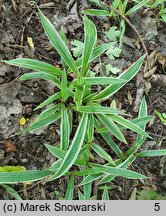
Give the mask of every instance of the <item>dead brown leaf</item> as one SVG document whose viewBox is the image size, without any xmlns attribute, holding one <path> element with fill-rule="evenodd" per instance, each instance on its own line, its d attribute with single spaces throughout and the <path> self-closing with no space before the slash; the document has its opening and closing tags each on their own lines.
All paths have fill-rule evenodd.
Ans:
<svg viewBox="0 0 166 216">
<path fill-rule="evenodd" d="M 7 153 L 11 152 L 15 152 L 16 150 L 16 146 L 14 142 L 10 140 L 4 140 L 3 144 L 5 148 L 5 152 Z"/>
<path fill-rule="evenodd" d="M 133 97 L 132 99 L 131 91 L 129 89 L 127 95 L 129 104 L 132 105 Z"/>
</svg>

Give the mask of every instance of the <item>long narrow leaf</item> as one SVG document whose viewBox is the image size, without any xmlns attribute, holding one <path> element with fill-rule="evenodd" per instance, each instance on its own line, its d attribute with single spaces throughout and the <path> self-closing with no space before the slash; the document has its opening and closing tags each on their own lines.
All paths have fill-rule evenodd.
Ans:
<svg viewBox="0 0 166 216">
<path fill-rule="evenodd" d="M 132 119 L 129 121 L 136 125 L 140 127 L 141 128 L 140 126 L 149 122 L 152 118 L 152 116 L 147 116 L 143 117 L 139 117 L 134 119 Z M 101 127 L 103 128 L 99 127 L 101 128 L 98 128 L 98 133 L 108 132 L 108 129 Z M 126 127 L 122 125 L 118 124 L 118 128 L 121 130 L 124 130 Z M 109 113 L 107 116 L 109 117 Z"/>
<path fill-rule="evenodd" d="M 89 175 L 85 178 L 83 180 L 79 185 L 80 186 L 82 186 L 89 183 L 94 181 L 100 178 L 104 175 L 103 173 L 99 173 L 97 174 L 91 174 Z"/>
<path fill-rule="evenodd" d="M 92 105 L 80 106 L 80 107 L 78 111 L 81 112 L 89 113 L 102 114 L 115 114 L 128 115 L 123 112 L 116 109 L 111 108 L 109 107 L 101 106 L 97 104 L 90 104 Z"/>
<path fill-rule="evenodd" d="M 22 67 L 24 68 L 31 69 L 42 72 L 46 72 L 57 76 L 61 76 L 62 72 L 59 68 L 56 68 L 56 67 L 45 62 L 33 59 L 23 58 L 17 58 L 17 59 L 5 61 L 1 61 L 11 65 Z"/>
<path fill-rule="evenodd" d="M 147 116 L 148 112 L 147 114 L 147 106 L 146 101 L 144 96 L 142 100 L 141 99 L 141 104 L 140 105 L 138 117 L 143 117 Z M 140 125 L 140 128 L 145 131 L 146 125 L 146 123 L 144 123 Z M 141 137 L 143 136 L 139 135 L 137 137 L 137 142 L 141 140 L 143 138 Z"/>
<path fill-rule="evenodd" d="M 110 114 L 109 117 L 114 121 L 121 125 L 122 125 L 127 128 L 130 129 L 135 132 L 142 135 L 142 136 L 147 137 L 151 137 L 139 127 L 131 122 L 132 121 L 127 120 L 120 116 L 114 114 Z"/>
<path fill-rule="evenodd" d="M 142 137 L 142 139 L 140 139 L 134 143 L 132 147 L 125 153 L 125 156 L 128 157 L 130 155 L 134 154 L 144 143 L 146 139 L 147 138 Z"/>
<path fill-rule="evenodd" d="M 0 186 L 2 187 L 9 193 L 17 200 L 22 200 L 22 199 L 18 193 L 16 192 L 18 191 L 16 191 L 11 187 L 9 185 L 1 184 Z"/>
<path fill-rule="evenodd" d="M 129 170 L 121 168 L 105 166 L 100 165 L 96 165 L 94 166 L 93 164 L 93 169 L 100 169 L 102 170 L 103 168 L 103 172 L 109 173 L 116 176 L 119 176 L 131 179 L 142 179 L 147 178 L 147 177 L 134 171 Z"/>
<path fill-rule="evenodd" d="M 147 4 L 145 3 L 147 3 L 151 0 L 145 0 L 141 1 L 141 2 L 137 4 L 125 13 L 126 17 L 128 15 L 130 15 L 136 11 L 138 10 L 145 5 Z"/>
<path fill-rule="evenodd" d="M 83 187 L 84 191 L 84 196 L 85 200 L 90 200 L 92 190 L 92 186 L 91 182 L 87 184 L 86 183 Z"/>
<path fill-rule="evenodd" d="M 60 81 L 53 75 L 48 73 L 42 72 L 33 72 L 31 73 L 27 73 L 21 76 L 19 79 L 23 81 L 25 80 L 34 79 L 41 79 L 53 81 L 53 82 L 58 84 L 59 85 L 60 85 Z"/>
<path fill-rule="evenodd" d="M 60 89 L 61 89 L 61 83 L 54 75 L 43 72 L 32 72 L 34 73 L 29 73 L 25 74 L 20 77 L 20 80 L 37 79 L 38 78 L 46 80 L 50 80 L 53 81 L 56 86 Z M 65 92 L 67 92 L 66 94 L 68 93 L 70 96 L 74 96 L 74 92 L 68 88 L 66 88 Z M 64 96 L 67 97 L 66 95 Z"/>
<path fill-rule="evenodd" d="M 92 143 L 92 142 L 94 138 L 94 118 L 93 114 L 89 114 L 89 119 L 87 127 L 87 141 L 88 143 Z"/>
<path fill-rule="evenodd" d="M 78 188 L 78 194 L 79 200 L 85 200 L 85 198 L 80 190 Z"/>
<path fill-rule="evenodd" d="M 134 63 L 123 73 L 118 76 L 118 78 L 126 80 L 126 82 L 109 86 L 107 87 L 99 93 L 95 94 L 95 96 L 91 96 L 87 97 L 85 101 L 90 101 L 94 100 L 95 101 L 100 100 L 104 100 L 111 96 L 112 95 L 116 92 L 121 88 L 134 77 L 139 70 L 140 69 L 145 57 L 145 55 L 140 58 Z"/>
<path fill-rule="evenodd" d="M 74 187 L 74 175 L 71 175 L 69 182 L 67 187 L 65 196 L 65 200 L 72 200 L 73 199 Z"/>
<path fill-rule="evenodd" d="M 149 122 L 152 118 L 152 116 L 148 115 L 150 116 L 137 117 L 139 118 L 132 119 L 129 121 L 136 125 L 140 127 L 140 129 L 141 127 L 143 131 L 144 129 L 145 128 L 141 126 Z M 122 130 L 124 130 L 126 127 L 122 125 L 119 125 L 119 129 Z"/>
<path fill-rule="evenodd" d="M 53 113 L 48 116 L 45 118 L 40 119 L 34 122 L 34 123 L 24 130 L 22 131 L 28 132 L 28 131 L 37 129 L 43 126 L 46 126 L 56 121 L 60 116 L 60 112 L 55 112 L 57 113 Z"/>
<path fill-rule="evenodd" d="M 55 156 L 56 157 L 60 159 L 64 160 L 65 154 L 66 156 L 66 151 L 59 148 L 60 147 L 53 146 L 46 144 L 45 145 L 49 152 Z M 77 158 L 74 163 L 76 165 L 80 166 L 84 166 L 86 165 L 86 161 L 82 159 Z"/>
<path fill-rule="evenodd" d="M 39 114 L 36 121 L 38 121 L 42 119 L 46 118 L 51 114 L 56 112 L 60 106 L 62 104 L 58 103 L 60 104 L 57 104 L 53 106 L 50 107 Z"/>
<path fill-rule="evenodd" d="M 126 80 L 116 78 L 112 77 L 86 77 L 84 78 L 83 78 L 85 85 L 105 85 L 114 84 L 126 82 Z"/>
<path fill-rule="evenodd" d="M 158 156 L 162 156 L 166 155 L 166 149 L 162 149 L 164 150 L 149 150 L 143 151 L 139 153 L 136 154 L 136 157 L 151 157 Z"/>
<path fill-rule="evenodd" d="M 41 109 L 42 108 L 47 105 L 51 103 L 61 97 L 59 96 L 61 95 L 60 92 L 58 92 L 54 94 L 49 97 L 34 109 L 35 110 Z"/>
<path fill-rule="evenodd" d="M 62 75 L 61 86 L 61 95 L 62 101 L 66 101 L 68 97 L 67 90 L 67 80 L 66 71 L 63 71 Z"/>
<path fill-rule="evenodd" d="M 71 166 L 72 166 L 80 152 L 82 144 L 83 144 L 86 131 L 88 118 L 88 114 L 83 114 L 83 115 L 74 137 L 69 149 L 66 154 L 58 171 L 52 176 L 50 180 L 53 180 L 61 176 L 66 172 L 68 171 Z"/>
<path fill-rule="evenodd" d="M 114 122 L 109 118 L 105 115 L 98 114 L 97 116 L 98 118 L 107 129 L 118 139 L 124 143 L 127 144 L 127 142 L 124 136 Z"/>
<path fill-rule="evenodd" d="M 119 148 L 117 144 L 116 146 L 116 144 L 112 139 L 110 134 L 108 133 L 102 132 L 101 135 L 111 148 L 116 154 L 120 159 L 122 156 L 122 152 Z M 96 130 L 98 131 L 100 126 L 100 124 L 96 118 L 94 120 Z"/>
<path fill-rule="evenodd" d="M 81 73 L 82 77 L 85 75 L 88 69 L 89 65 L 89 61 L 91 57 L 93 50 L 97 40 L 97 31 L 95 26 L 93 22 L 86 17 L 88 16 L 84 16 L 84 29 L 85 35 L 84 44 L 83 53 L 82 62 Z"/>
<path fill-rule="evenodd" d="M 106 51 L 112 46 L 115 46 L 116 43 L 114 42 L 109 42 L 111 43 L 106 43 L 98 46 L 94 48 L 92 53 L 91 56 L 90 60 L 88 61 L 90 62 L 97 58 L 98 57 Z M 76 62 L 77 67 L 80 68 L 82 63 L 82 57 L 80 57 Z"/>
<path fill-rule="evenodd" d="M 39 11 L 42 24 L 42 25 L 47 36 L 50 41 L 61 57 L 68 66 L 73 73 L 75 73 L 76 77 L 78 74 L 78 70 L 75 62 L 70 52 L 65 44 L 65 43 L 60 36 L 52 24 L 44 15 L 41 11 Z"/>
<path fill-rule="evenodd" d="M 56 160 L 53 164 L 52 163 L 48 170 L 52 171 L 53 173 L 57 172 L 58 169 L 61 164 L 62 160 L 60 159 Z"/>
<path fill-rule="evenodd" d="M 79 109 L 79 108 L 82 103 L 82 99 L 84 95 L 85 90 L 85 86 L 86 85 L 82 84 L 77 83 L 76 89 L 74 97 L 75 104 L 76 102 L 77 109 Z"/>
<path fill-rule="evenodd" d="M 63 105 L 65 104 L 62 104 L 61 109 L 61 117 L 60 132 L 61 132 L 60 135 L 61 148 L 64 150 L 68 150 L 67 149 L 69 145 L 70 129 L 69 118 L 67 108 Z"/>
<path fill-rule="evenodd" d="M 89 9 L 87 9 L 83 11 L 84 14 L 98 16 L 105 16 L 109 15 L 109 11 L 105 10 L 90 9 Z"/>
<path fill-rule="evenodd" d="M 107 143 L 116 154 L 120 159 L 122 156 L 122 152 L 118 146 L 113 140 L 109 134 L 110 133 L 101 133 L 101 135 Z"/>
<path fill-rule="evenodd" d="M 13 172 L 1 172 L 0 175 L 0 184 L 11 184 L 23 182 L 27 182 L 36 181 L 44 178 L 52 174 L 52 172 L 48 170 L 42 170 L 44 171 L 36 170 L 33 170 L 29 171 Z"/>
<path fill-rule="evenodd" d="M 109 197 L 109 193 L 106 185 L 104 188 L 104 190 L 102 196 L 102 200 L 109 200 L 110 198 Z"/>
<path fill-rule="evenodd" d="M 113 159 L 111 157 L 103 148 L 96 144 L 91 144 L 92 149 L 100 156 L 104 159 L 111 163 L 113 163 Z"/>
<path fill-rule="evenodd" d="M 120 168 L 126 169 L 136 158 L 136 157 L 132 155 L 128 157 L 124 162 L 117 166 Z M 108 174 L 102 178 L 98 183 L 98 185 L 108 183 L 106 182 L 110 182 L 114 179 L 115 179 L 116 176 L 111 174 Z"/>
</svg>

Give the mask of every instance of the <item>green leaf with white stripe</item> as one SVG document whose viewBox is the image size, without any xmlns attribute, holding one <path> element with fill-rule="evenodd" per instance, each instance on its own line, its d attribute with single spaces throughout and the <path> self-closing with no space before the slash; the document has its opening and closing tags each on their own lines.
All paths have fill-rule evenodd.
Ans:
<svg viewBox="0 0 166 216">
<path fill-rule="evenodd" d="M 85 90 L 85 86 L 86 85 L 82 84 L 77 83 L 76 90 L 75 91 L 74 100 L 76 104 L 77 109 L 79 109 L 79 108 L 82 103 L 82 99 L 84 95 Z"/>
<path fill-rule="evenodd" d="M 80 71 L 82 78 L 85 75 L 88 69 L 91 56 L 95 45 L 97 40 L 97 31 L 95 26 L 93 22 L 86 17 L 88 16 L 84 16 L 84 34 L 85 32 L 84 42 L 83 55 L 82 60 L 81 73 Z"/>
<path fill-rule="evenodd" d="M 78 188 L 78 194 L 79 200 L 85 200 L 85 198 L 80 190 Z"/>
<path fill-rule="evenodd" d="M 147 117 L 148 114 L 147 109 L 147 104 L 144 96 L 142 100 L 141 99 L 141 104 L 140 104 L 138 117 Z M 141 129 L 145 131 L 146 126 L 146 122 L 140 125 L 140 127 Z M 139 134 L 137 137 L 137 142 L 141 140 L 142 138 L 141 134 L 140 136 Z"/>
<path fill-rule="evenodd" d="M 129 121 L 136 125 L 140 127 L 141 128 L 140 126 L 149 122 L 152 118 L 152 116 L 146 116 L 142 117 L 138 117 L 134 119 L 132 119 Z M 108 132 L 108 129 L 104 128 L 105 127 L 101 127 L 99 128 L 98 129 L 98 133 Z M 122 125 L 118 124 L 118 128 L 121 130 L 124 130 L 126 127 Z M 109 113 L 107 116 L 109 117 Z"/>
<path fill-rule="evenodd" d="M 52 113 L 48 116 L 47 116 L 44 118 L 40 119 L 36 119 L 36 121 L 31 125 L 29 127 L 22 131 L 24 134 L 24 132 L 28 132 L 28 131 L 37 129 L 44 126 L 47 126 L 55 122 L 60 116 L 60 112 L 55 112 L 57 113 Z"/>
<path fill-rule="evenodd" d="M 124 136 L 115 123 L 107 116 L 102 114 L 98 114 L 97 116 L 100 121 L 113 135 L 118 139 L 124 143 L 127 144 L 127 142 Z"/>
<path fill-rule="evenodd" d="M 127 81 L 125 80 L 112 77 L 85 77 L 83 78 L 85 85 L 91 86 L 89 85 L 108 85 L 112 84 L 123 83 Z"/>
<path fill-rule="evenodd" d="M 120 168 L 127 169 L 127 168 L 131 163 L 132 165 L 132 163 L 136 158 L 136 157 L 132 155 L 128 157 L 124 162 L 117 166 Z M 116 176 L 111 174 L 108 174 L 104 176 L 97 184 L 99 185 L 104 184 L 108 182 L 110 182 L 114 179 L 115 179 Z"/>
<path fill-rule="evenodd" d="M 60 103 L 55 105 L 50 107 L 39 114 L 36 120 L 37 121 L 38 121 L 42 119 L 46 118 L 51 114 L 56 112 L 60 106 L 61 104 Z"/>
<path fill-rule="evenodd" d="M 130 121 L 125 119 L 125 118 L 122 117 L 114 114 L 110 114 L 109 117 L 110 118 L 117 123 L 124 126 L 125 127 L 139 134 L 140 134 L 145 137 L 151 137 L 139 127 L 135 124 L 134 124 Z"/>
<path fill-rule="evenodd" d="M 62 74 L 61 85 L 61 95 L 62 101 L 66 102 L 64 101 L 66 101 L 68 97 L 67 88 L 67 78 L 66 73 L 64 70 Z"/>
<path fill-rule="evenodd" d="M 120 159 L 122 156 L 122 152 L 118 146 L 112 139 L 110 134 L 109 133 L 101 132 L 101 133 L 99 132 L 104 139 L 111 148 L 116 154 Z M 100 124 L 96 118 L 93 120 L 95 120 L 94 123 L 95 123 L 95 127 L 98 132 L 100 125 Z"/>
<path fill-rule="evenodd" d="M 115 143 L 111 137 L 112 136 L 108 133 L 100 133 L 101 135 L 107 143 L 116 154 L 120 159 L 122 156 L 122 152 L 116 143 Z"/>
<path fill-rule="evenodd" d="M 148 157 L 161 156 L 165 156 L 166 154 L 166 149 L 162 149 L 164 150 L 149 150 L 143 151 L 139 153 L 136 154 L 136 157 Z"/>
<path fill-rule="evenodd" d="M 22 199 L 18 193 L 16 192 L 18 191 L 16 191 L 11 187 L 9 185 L 1 184 L 0 186 L 4 188 L 6 191 L 7 192 L 11 195 L 17 200 L 22 200 Z"/>
<path fill-rule="evenodd" d="M 0 184 L 11 184 L 25 182 L 31 182 L 40 180 L 52 174 L 52 172 L 48 170 L 32 170 L 28 171 L 12 172 L 1 172 L 0 175 Z"/>
<path fill-rule="evenodd" d="M 108 188 L 105 184 L 102 196 L 102 200 L 110 200 L 109 195 Z"/>
<path fill-rule="evenodd" d="M 126 16 L 130 15 L 141 8 L 142 7 L 147 4 L 150 0 L 142 0 L 141 2 L 137 4 L 126 12 L 125 14 Z"/>
<path fill-rule="evenodd" d="M 54 94 L 49 97 L 34 109 L 35 110 L 36 110 L 40 109 L 49 104 L 60 98 L 61 94 L 62 93 L 58 92 Z"/>
<path fill-rule="evenodd" d="M 53 164 L 52 163 L 48 170 L 52 171 L 54 174 L 56 172 L 61 164 L 62 160 L 60 159 L 56 160 Z"/>
<path fill-rule="evenodd" d="M 50 21 L 45 17 L 43 13 L 39 10 L 39 12 L 43 28 L 45 32 L 45 33 L 53 46 L 57 51 L 61 57 L 68 66 L 73 73 L 77 76 L 78 74 L 78 70 L 75 62 L 68 48 L 63 40 Z"/>
<path fill-rule="evenodd" d="M 62 163 L 57 172 L 52 176 L 50 180 L 53 180 L 58 178 L 68 171 L 70 168 L 74 163 L 78 156 L 81 149 L 82 145 L 83 144 L 86 131 L 88 119 L 88 114 L 83 114 L 83 115 L 80 122 L 78 127 L 71 144 L 69 149 L 66 154 Z"/>
<path fill-rule="evenodd" d="M 103 173 L 99 173 L 97 174 L 91 174 L 84 178 L 83 181 L 78 185 L 81 186 L 82 186 L 89 183 L 94 181 L 102 177 L 103 177 L 104 174 Z"/>
<path fill-rule="evenodd" d="M 64 160 L 65 154 L 66 156 L 66 151 L 59 148 L 60 147 L 53 146 L 46 144 L 45 145 L 49 152 L 55 156 L 57 158 Z M 86 161 L 83 159 L 81 159 L 77 158 L 74 163 L 76 165 L 80 166 L 84 166 L 86 165 Z M 58 167 L 59 169 L 59 166 Z"/>
<path fill-rule="evenodd" d="M 114 114 L 129 115 L 127 114 L 126 114 L 123 112 L 116 109 L 110 108 L 111 107 L 102 106 L 98 104 L 90 104 L 92 105 L 80 106 L 78 110 L 80 112 L 90 113 L 101 114 Z M 74 109 L 75 109 L 75 107 L 71 107 Z"/>
<path fill-rule="evenodd" d="M 69 146 L 70 130 L 70 125 L 69 120 L 68 111 L 64 104 L 62 104 L 61 109 L 61 116 L 60 131 L 60 139 L 61 147 L 63 150 L 67 150 L 68 146 Z"/>
<path fill-rule="evenodd" d="M 123 79 L 127 81 L 126 82 L 112 85 L 110 85 L 103 90 L 99 93 L 96 93 L 95 95 L 87 97 L 85 101 L 87 102 L 90 101 L 104 100 L 108 98 L 118 91 L 121 88 L 134 77 L 141 67 L 145 57 L 145 55 L 140 58 L 134 63 L 124 72 L 118 76 L 119 79 Z"/>
<path fill-rule="evenodd" d="M 92 142 L 94 138 L 94 118 L 93 114 L 89 114 L 89 118 L 87 128 L 87 134 L 86 132 L 87 137 L 87 141 L 88 143 L 92 143 Z"/>
<path fill-rule="evenodd" d="M 101 157 L 111 163 L 113 163 L 113 159 L 111 157 L 102 147 L 98 145 L 93 143 L 92 145 L 91 143 L 91 148 Z"/>
<path fill-rule="evenodd" d="M 83 186 L 84 194 L 84 199 L 86 200 L 90 200 L 92 189 L 92 185 L 93 184 L 90 183 L 86 184 Z"/>
<path fill-rule="evenodd" d="M 109 11 L 105 10 L 90 9 L 89 9 L 87 9 L 83 11 L 84 14 L 96 16 L 108 16 L 109 15 Z"/>
<path fill-rule="evenodd" d="M 134 171 L 129 170 L 117 167 L 111 167 L 104 165 L 106 166 L 96 164 L 92 164 L 94 165 L 91 165 L 94 170 L 100 170 L 100 173 L 103 169 L 103 172 L 108 173 L 110 173 L 112 175 L 124 177 L 130 179 L 142 179 L 147 178 L 147 177 Z"/>
<path fill-rule="evenodd" d="M 65 200 L 72 200 L 73 199 L 74 187 L 74 175 L 71 175 L 69 182 L 67 187 L 65 196 Z"/>
<path fill-rule="evenodd" d="M 102 44 L 98 46 L 93 49 L 91 57 L 89 61 L 90 62 L 92 61 L 101 55 L 110 48 L 110 47 L 115 45 L 115 43 L 113 42 L 109 43 Z M 82 63 L 82 57 L 80 57 L 76 62 L 77 67 L 80 68 Z"/>
<path fill-rule="evenodd" d="M 23 75 L 19 78 L 21 81 L 32 79 L 40 79 L 53 81 L 55 84 L 60 85 L 60 83 L 59 79 L 58 79 L 53 75 L 48 73 L 42 72 L 34 72 L 30 73 L 27 73 Z"/>
<path fill-rule="evenodd" d="M 133 144 L 134 145 L 130 147 L 125 154 L 125 157 L 129 157 L 127 156 L 134 154 L 136 151 L 137 153 L 137 151 L 145 142 L 146 138 L 144 137 L 141 138 L 143 139 L 140 139 Z"/>
<path fill-rule="evenodd" d="M 61 76 L 62 75 L 62 71 L 58 68 L 57 68 L 54 66 L 45 62 L 34 59 L 22 58 L 16 58 L 18 59 L 11 60 L 7 60 L 1 61 L 6 63 L 8 64 L 16 66 L 25 68 L 34 70 L 47 73 L 57 76 Z"/>
</svg>

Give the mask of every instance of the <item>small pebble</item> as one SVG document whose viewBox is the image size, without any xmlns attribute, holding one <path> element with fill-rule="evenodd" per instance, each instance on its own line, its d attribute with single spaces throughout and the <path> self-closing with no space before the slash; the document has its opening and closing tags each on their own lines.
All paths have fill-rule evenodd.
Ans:
<svg viewBox="0 0 166 216">
<path fill-rule="evenodd" d="M 26 158 L 22 158 L 21 161 L 23 163 L 27 163 L 28 161 L 28 159 Z"/>
</svg>

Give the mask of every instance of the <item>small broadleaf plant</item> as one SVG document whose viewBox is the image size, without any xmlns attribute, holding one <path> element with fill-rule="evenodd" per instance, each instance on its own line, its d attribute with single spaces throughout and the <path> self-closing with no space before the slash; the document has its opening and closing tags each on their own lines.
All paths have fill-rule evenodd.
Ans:
<svg viewBox="0 0 166 216">
<path fill-rule="evenodd" d="M 144 60 L 145 56 L 141 57 L 116 78 L 112 77 L 100 77 L 94 76 L 93 70 L 90 66 L 91 62 L 109 49 L 113 45 L 110 43 L 96 45 L 97 39 L 97 32 L 94 24 L 85 14 L 84 19 L 84 42 L 82 55 L 75 60 L 72 55 L 65 42 L 65 36 L 63 31 L 59 34 L 48 19 L 44 15 L 40 10 L 39 12 L 41 22 L 44 30 L 49 40 L 60 56 L 62 61 L 62 69 L 56 67 L 50 64 L 38 60 L 23 58 L 18 58 L 13 60 L 3 61 L 8 64 L 34 70 L 34 72 L 27 73 L 21 76 L 19 80 L 38 79 L 51 80 L 59 90 L 49 97 L 36 108 L 36 110 L 41 109 L 49 104 L 54 103 L 52 106 L 40 113 L 36 120 L 27 128 L 22 131 L 22 133 L 37 129 L 42 126 L 48 125 L 53 123 L 60 119 L 60 142 L 58 146 L 53 146 L 50 144 L 44 144 L 48 150 L 57 160 L 45 170 L 29 170 L 18 172 L 0 172 L 0 184 L 10 184 L 24 182 L 30 182 L 45 179 L 52 181 L 65 175 L 69 176 L 69 183 L 66 192 L 65 199 L 73 199 L 75 178 L 79 176 L 82 180 L 79 185 L 78 192 L 78 198 L 83 200 L 92 198 L 92 182 L 98 179 L 98 185 L 105 187 L 103 198 L 109 198 L 106 185 L 118 176 L 132 179 L 142 179 L 147 177 L 143 175 L 127 168 L 138 157 L 165 155 L 166 150 L 143 151 L 138 153 L 137 152 L 149 136 L 145 131 L 146 123 L 151 120 L 151 116 L 147 116 L 147 108 L 145 98 L 143 98 L 141 103 L 138 117 L 130 120 L 130 116 L 119 110 L 103 105 L 105 100 L 109 98 L 120 89 L 135 76 L 141 67 Z M 118 143 L 128 144 L 123 132 L 127 129 L 131 130 L 137 134 L 137 138 L 133 145 L 129 145 L 128 151 L 124 152 L 120 149 Z M 73 122 L 73 114 L 78 117 L 78 124 L 76 130 Z M 102 158 L 105 163 L 99 164 L 96 160 L 96 155 Z M 97 92 L 93 92 L 94 86 L 102 86 L 102 90 Z M 103 138 L 103 143 L 96 142 L 99 135 Z M 107 145 L 107 152 L 103 145 L 106 141 Z"/>
</svg>

